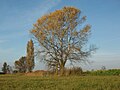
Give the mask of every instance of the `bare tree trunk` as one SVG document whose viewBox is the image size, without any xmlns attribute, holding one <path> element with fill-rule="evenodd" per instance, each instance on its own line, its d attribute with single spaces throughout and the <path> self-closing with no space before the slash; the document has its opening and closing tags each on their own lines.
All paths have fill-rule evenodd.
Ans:
<svg viewBox="0 0 120 90">
<path fill-rule="evenodd" d="M 56 64 L 56 73 L 54 74 L 58 75 L 58 64 Z"/>
<path fill-rule="evenodd" d="M 60 75 L 64 75 L 64 71 L 65 67 L 64 68 L 65 64 L 63 62 L 60 67 Z"/>
</svg>

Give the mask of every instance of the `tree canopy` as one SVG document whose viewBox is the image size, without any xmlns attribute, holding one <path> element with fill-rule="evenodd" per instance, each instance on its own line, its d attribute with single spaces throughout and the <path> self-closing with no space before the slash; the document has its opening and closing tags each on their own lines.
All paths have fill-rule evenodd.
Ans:
<svg viewBox="0 0 120 90">
<path fill-rule="evenodd" d="M 26 63 L 27 67 L 29 73 L 30 72 L 34 69 L 35 64 L 34 61 L 34 45 L 32 40 L 30 40 L 29 42 L 28 40 L 27 49 L 27 54 L 26 61 L 27 65 Z"/>
<path fill-rule="evenodd" d="M 26 56 L 22 57 L 17 61 L 15 61 L 14 65 L 15 63 L 15 68 L 18 69 L 19 72 L 24 73 L 27 71 L 26 62 L 26 57 L 24 57 Z"/>
<path fill-rule="evenodd" d="M 17 70 L 18 69 L 19 72 L 31 72 L 34 68 L 35 65 L 34 60 L 34 45 L 32 40 L 31 40 L 30 41 L 29 40 L 27 44 L 27 48 L 26 52 L 27 50 L 27 55 L 23 57 L 21 57 L 18 61 L 14 61 L 16 62 L 14 63 Z"/>
<path fill-rule="evenodd" d="M 37 21 L 34 25 L 33 30 L 32 28 L 31 32 L 38 42 L 40 46 L 42 49 L 37 52 L 42 55 L 42 59 L 48 63 L 46 64 L 50 67 L 56 67 L 56 71 L 60 70 L 61 74 L 65 73 L 64 72 L 64 68 L 67 61 L 70 61 L 71 63 L 76 62 L 85 61 L 87 57 L 91 55 L 91 52 L 95 50 L 96 49 L 92 47 L 88 48 L 87 49 L 86 45 L 88 41 L 90 33 L 91 29 L 90 31 L 91 26 L 89 25 L 82 25 L 86 20 L 86 16 L 82 16 L 80 10 L 74 7 L 65 7 L 60 10 L 56 10 L 56 11 L 43 16 L 37 20 Z"/>
<path fill-rule="evenodd" d="M 8 66 L 6 62 L 4 62 L 2 69 L 3 73 L 5 73 L 6 74 L 8 70 L 7 66 L 8 68 Z"/>
</svg>

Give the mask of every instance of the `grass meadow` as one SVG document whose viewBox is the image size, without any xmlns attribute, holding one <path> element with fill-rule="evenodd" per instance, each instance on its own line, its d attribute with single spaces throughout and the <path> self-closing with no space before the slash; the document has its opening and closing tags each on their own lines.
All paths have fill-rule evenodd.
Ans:
<svg viewBox="0 0 120 90">
<path fill-rule="evenodd" d="M 69 77 L 65 76 L 61 77 L 55 76 L 46 76 L 48 77 L 40 76 L 27 76 L 23 75 L 19 74 L 21 75 L 0 75 L 0 90 L 120 90 L 120 76 L 67 76 Z"/>
</svg>

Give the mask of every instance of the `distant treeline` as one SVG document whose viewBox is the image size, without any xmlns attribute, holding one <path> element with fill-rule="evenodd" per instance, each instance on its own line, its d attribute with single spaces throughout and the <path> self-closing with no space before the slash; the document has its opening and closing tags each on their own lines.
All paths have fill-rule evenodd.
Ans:
<svg viewBox="0 0 120 90">
<path fill-rule="evenodd" d="M 84 72 L 88 75 L 96 75 L 101 76 L 104 75 L 102 76 L 107 75 L 112 75 L 110 76 L 115 75 L 120 75 L 120 69 L 111 69 L 107 70 L 102 70 L 90 71 L 88 71 Z"/>
</svg>

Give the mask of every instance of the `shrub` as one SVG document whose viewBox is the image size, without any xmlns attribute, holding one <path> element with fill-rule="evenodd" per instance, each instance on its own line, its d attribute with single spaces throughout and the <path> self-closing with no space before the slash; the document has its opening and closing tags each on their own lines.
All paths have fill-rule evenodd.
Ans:
<svg viewBox="0 0 120 90">
<path fill-rule="evenodd" d="M 112 75 L 110 76 L 115 75 L 120 75 L 120 69 L 111 69 L 107 70 L 102 70 L 90 71 L 85 72 L 86 74 L 91 75 L 101 75 L 99 76 L 104 75 Z"/>
<path fill-rule="evenodd" d="M 71 75 L 82 75 L 83 73 L 83 72 L 81 67 L 75 67 L 68 69 L 67 67 L 65 70 L 65 74 L 66 76 Z"/>
</svg>

